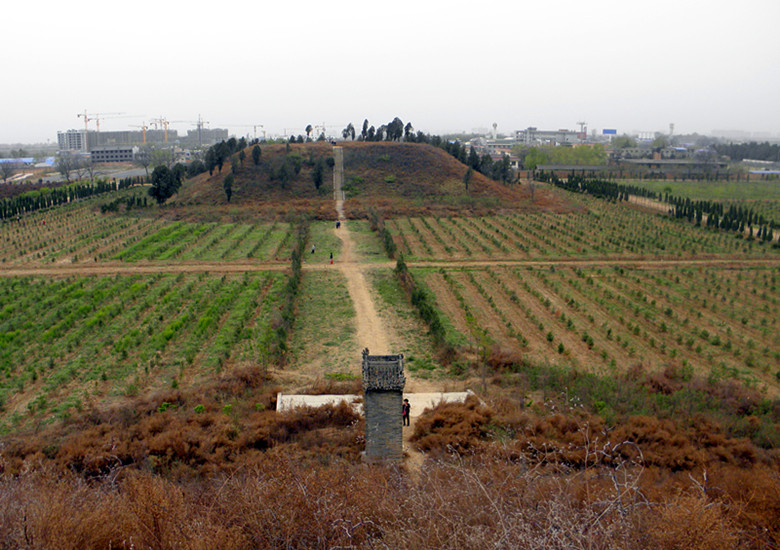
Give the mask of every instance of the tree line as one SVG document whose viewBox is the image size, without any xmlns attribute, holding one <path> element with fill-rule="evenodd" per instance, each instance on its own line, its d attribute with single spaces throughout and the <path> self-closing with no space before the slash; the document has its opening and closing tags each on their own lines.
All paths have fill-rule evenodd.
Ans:
<svg viewBox="0 0 780 550">
<path fill-rule="evenodd" d="M 677 219 L 685 219 L 696 225 L 704 225 L 710 228 L 717 228 L 742 234 L 746 232 L 751 236 L 763 241 L 772 241 L 774 237 L 773 229 L 780 227 L 775 220 L 768 219 L 748 207 L 740 205 L 727 205 L 718 201 L 684 199 L 672 196 L 667 196 L 665 201 L 672 206 L 671 213 Z M 707 216 L 706 222 L 702 222 L 705 215 Z"/>
<path fill-rule="evenodd" d="M 588 194 L 595 197 L 615 202 L 628 200 L 631 195 L 662 201 L 670 205 L 670 214 L 677 219 L 685 219 L 698 226 L 704 225 L 710 228 L 736 232 L 740 234 L 748 233 L 748 238 L 756 238 L 761 241 L 772 241 L 774 237 L 773 229 L 780 228 L 780 224 L 747 206 L 741 205 L 728 205 L 721 202 L 709 200 L 694 200 L 678 197 L 667 193 L 662 195 L 637 186 L 620 184 L 611 181 L 595 178 L 589 178 L 579 175 L 573 175 L 566 179 L 561 179 L 555 174 L 542 171 L 534 177 L 539 181 L 548 183 L 571 192 Z"/>
<path fill-rule="evenodd" d="M 540 171 L 533 177 L 538 181 L 549 183 L 555 186 L 571 192 L 588 194 L 603 199 L 615 202 L 620 201 L 627 201 L 630 195 L 654 199 L 660 199 L 657 193 L 644 188 L 632 185 L 620 184 L 610 181 L 597 178 L 587 178 L 581 175 L 573 175 L 566 179 L 561 179 L 553 172 Z"/>
<path fill-rule="evenodd" d="M 101 179 L 91 183 L 82 182 L 53 188 L 43 188 L 39 190 L 29 191 L 15 197 L 0 199 L 0 219 L 11 219 L 23 214 L 68 203 L 74 200 L 85 198 L 127 188 L 142 183 L 142 179 L 133 177 L 110 181 Z"/>
<path fill-rule="evenodd" d="M 529 146 L 519 145 L 514 147 L 513 151 L 518 158 L 522 159 L 524 168 L 528 170 L 535 170 L 538 165 L 547 164 L 576 165 L 584 165 L 593 166 L 606 165 L 607 159 L 606 151 L 603 145 L 580 147 L 540 146 Z"/>
<path fill-rule="evenodd" d="M 780 162 L 780 144 L 765 142 L 759 143 L 754 141 L 747 143 L 738 143 L 718 144 L 712 145 L 718 154 L 727 156 L 733 161 L 741 161 L 745 159 Z"/>
</svg>

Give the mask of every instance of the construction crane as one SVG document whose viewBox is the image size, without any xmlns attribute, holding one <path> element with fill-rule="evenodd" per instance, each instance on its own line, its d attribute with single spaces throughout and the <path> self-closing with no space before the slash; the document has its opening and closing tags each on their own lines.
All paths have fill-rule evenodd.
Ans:
<svg viewBox="0 0 780 550">
<path fill-rule="evenodd" d="M 93 115 L 93 117 L 96 123 L 97 134 L 100 132 L 100 118 L 120 118 L 124 116 L 133 116 L 131 115 L 126 115 L 123 113 L 100 113 Z"/>
<path fill-rule="evenodd" d="M 131 127 L 140 128 L 142 129 L 143 141 L 143 145 L 146 145 L 146 131 L 148 130 L 148 126 L 143 122 L 142 121 L 142 125 L 130 125 Z"/>
<path fill-rule="evenodd" d="M 121 115 L 123 115 L 126 113 L 95 113 L 90 116 L 85 108 L 84 113 L 79 113 L 76 118 L 81 118 L 83 117 L 85 125 L 85 150 L 89 152 L 88 133 L 88 123 L 93 120 L 95 121 L 96 125 L 97 133 L 100 134 L 100 119 L 110 118 L 114 118 Z"/>
<path fill-rule="evenodd" d="M 263 124 L 251 124 L 247 125 L 237 124 L 227 124 L 223 126 L 230 128 L 240 127 L 245 128 L 253 128 L 254 135 L 254 139 L 257 140 L 257 129 L 260 127 L 265 141 L 266 137 L 266 132 Z"/>
<path fill-rule="evenodd" d="M 197 121 L 182 120 L 172 121 L 166 121 L 167 124 L 174 123 L 179 123 L 192 124 L 196 126 L 198 134 L 198 139 L 199 145 L 202 145 L 202 130 L 204 125 L 211 124 L 207 121 L 203 120 L 199 113 Z M 152 123 L 156 123 L 153 120 Z"/>
<path fill-rule="evenodd" d="M 151 120 L 150 123 L 154 124 L 156 130 L 158 124 L 163 127 L 164 131 L 164 143 L 168 143 L 168 129 L 170 122 L 162 116 L 160 118 Z"/>
</svg>

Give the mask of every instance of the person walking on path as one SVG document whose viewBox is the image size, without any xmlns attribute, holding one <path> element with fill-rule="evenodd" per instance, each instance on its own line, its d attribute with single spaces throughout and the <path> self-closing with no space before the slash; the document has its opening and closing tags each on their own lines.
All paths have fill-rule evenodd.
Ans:
<svg viewBox="0 0 780 550">
<path fill-rule="evenodd" d="M 404 426 L 410 426 L 410 404 L 408 399 L 404 399 L 402 406 L 402 422 Z"/>
<path fill-rule="evenodd" d="M 313 243 L 311 250 L 311 253 L 314 254 L 315 252 L 316 247 Z"/>
<path fill-rule="evenodd" d="M 330 263 L 333 264 L 333 254 L 331 251 L 330 256 Z"/>
</svg>

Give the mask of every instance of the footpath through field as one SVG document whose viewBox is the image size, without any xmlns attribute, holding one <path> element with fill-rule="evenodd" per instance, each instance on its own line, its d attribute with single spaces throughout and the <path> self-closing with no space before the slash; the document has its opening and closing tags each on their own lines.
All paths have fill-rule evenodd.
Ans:
<svg viewBox="0 0 780 550">
<path fill-rule="evenodd" d="M 289 262 L 205 261 L 165 262 L 116 262 L 49 264 L 37 263 L 0 265 L 0 277 L 38 277 L 100 276 L 166 273 L 202 273 L 225 274 L 271 271 L 283 271 L 289 269 Z M 683 258 L 663 257 L 652 257 L 570 258 L 547 259 L 467 260 L 455 259 L 451 260 L 407 261 L 408 267 L 449 268 L 489 267 L 500 266 L 533 267 L 608 267 L 615 266 L 640 269 L 659 269 L 689 266 L 708 266 L 736 269 L 754 267 L 780 267 L 780 258 L 748 258 L 738 255 L 725 254 Z M 355 260 L 354 245 L 342 220 L 342 230 L 334 230 L 344 246 L 338 267 L 345 273 L 360 272 L 369 269 L 393 269 L 396 262 L 378 262 L 362 265 Z M 325 264 L 309 264 L 302 267 L 304 271 L 333 270 L 332 266 Z"/>
<path fill-rule="evenodd" d="M 372 354 L 388 354 L 392 352 L 389 348 L 387 332 L 378 314 L 363 272 L 356 259 L 354 242 L 350 234 L 347 221 L 344 215 L 343 206 L 344 198 L 341 186 L 343 179 L 343 148 L 334 146 L 334 196 L 336 209 L 340 226 L 333 229 L 337 237 L 341 240 L 342 246 L 338 267 L 346 279 L 349 294 L 354 306 L 358 348 L 355 352 L 356 362 L 362 348 L 368 348 Z"/>
</svg>

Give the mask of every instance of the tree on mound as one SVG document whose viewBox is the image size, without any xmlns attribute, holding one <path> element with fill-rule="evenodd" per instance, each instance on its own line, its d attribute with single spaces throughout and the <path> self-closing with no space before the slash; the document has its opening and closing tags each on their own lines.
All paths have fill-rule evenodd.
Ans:
<svg viewBox="0 0 780 550">
<path fill-rule="evenodd" d="M 223 181 L 223 188 L 226 196 L 227 202 L 230 202 L 232 195 L 232 189 L 234 181 L 234 177 L 232 173 L 226 176 Z"/>
<path fill-rule="evenodd" d="M 274 158 L 270 164 L 269 177 L 272 181 L 280 181 L 282 189 L 287 188 L 288 184 L 300 173 L 303 162 L 302 157 L 298 154 L 292 153 L 280 158 Z"/>
<path fill-rule="evenodd" d="M 149 190 L 149 195 L 154 198 L 160 205 L 176 193 L 180 188 L 183 175 L 185 170 L 180 164 L 176 164 L 172 170 L 164 165 L 157 166 L 152 173 L 151 180 L 153 185 Z"/>
<path fill-rule="evenodd" d="M 326 163 L 323 158 L 319 158 L 315 161 L 312 173 L 312 179 L 316 188 L 319 192 L 324 180 L 324 175 Z"/>
<path fill-rule="evenodd" d="M 350 122 L 345 128 L 342 132 L 342 136 L 345 140 L 349 138 L 351 138 L 354 142 L 355 138 L 355 129 L 352 123 Z"/>
</svg>

